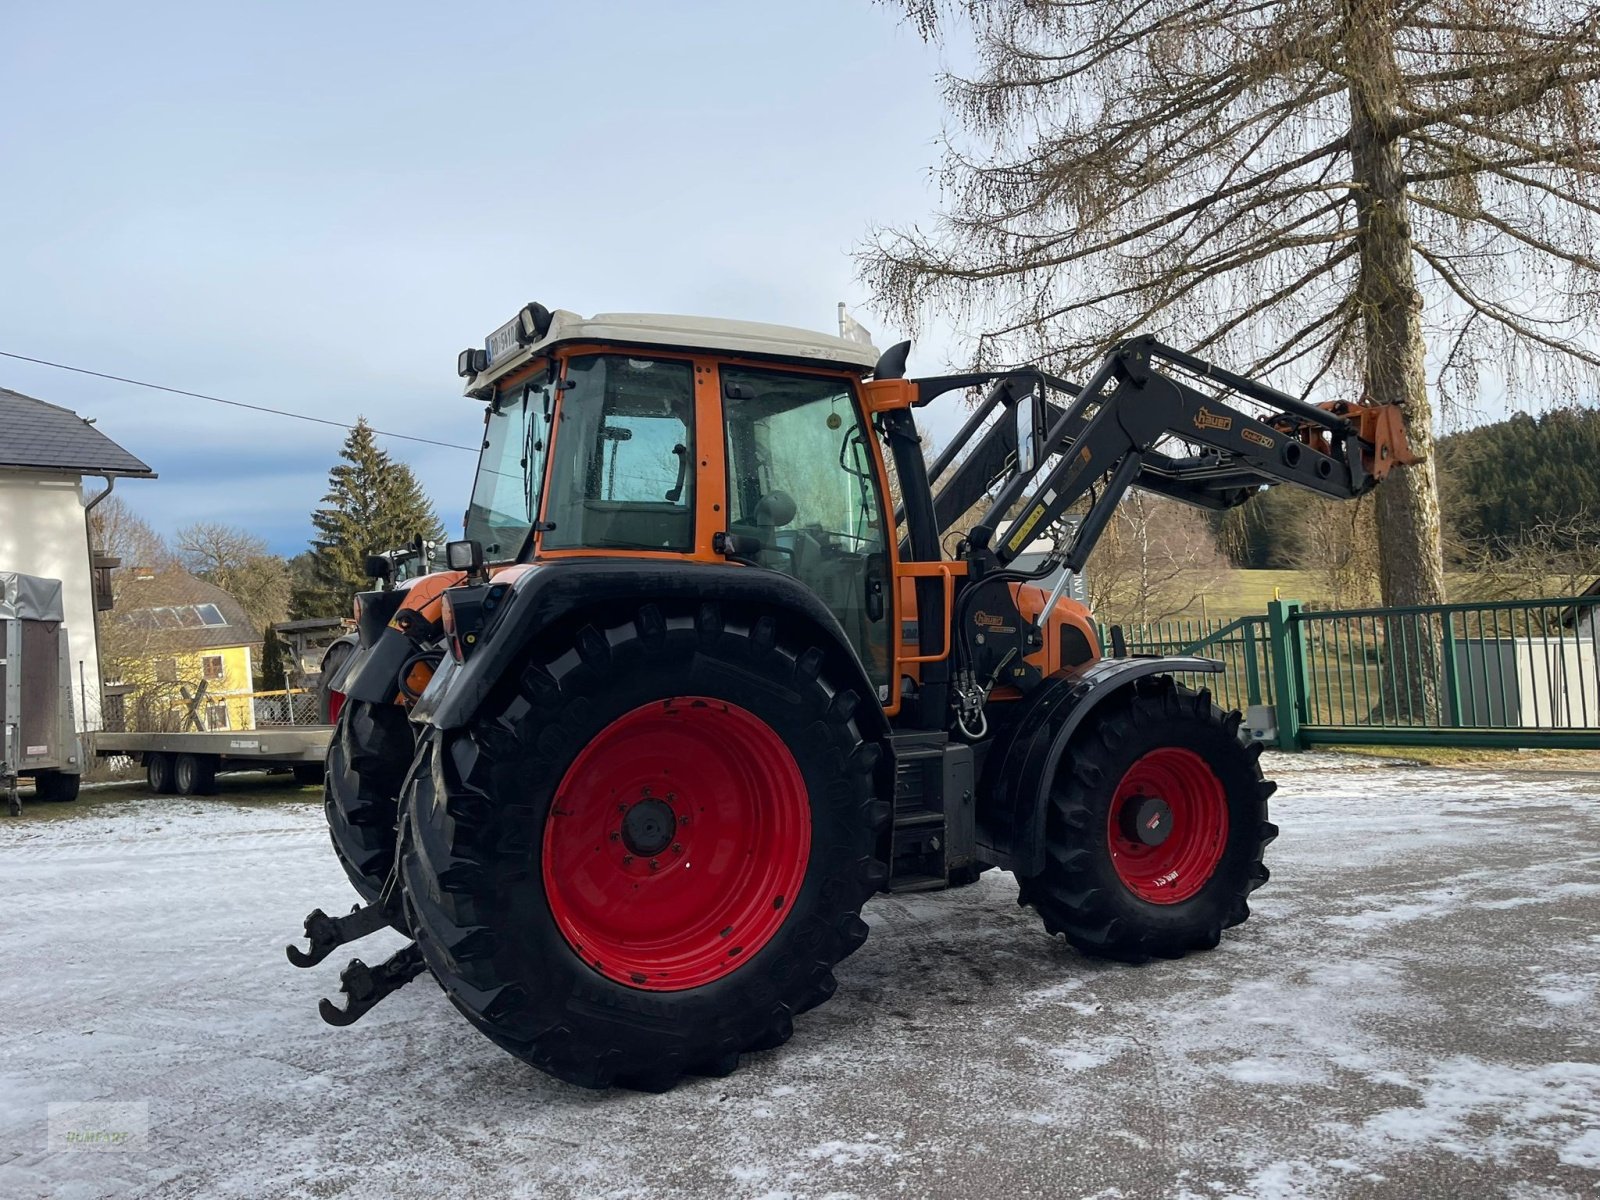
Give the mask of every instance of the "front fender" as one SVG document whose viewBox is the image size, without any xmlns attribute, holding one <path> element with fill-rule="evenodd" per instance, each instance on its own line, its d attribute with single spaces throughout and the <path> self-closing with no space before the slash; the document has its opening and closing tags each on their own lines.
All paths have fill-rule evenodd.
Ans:
<svg viewBox="0 0 1600 1200">
<path fill-rule="evenodd" d="M 836 618 L 811 591 L 790 577 L 771 570 L 740 565 L 645 559 L 574 559 L 532 564 L 512 582 L 511 589 L 466 661 L 428 687 L 421 705 L 429 722 L 440 729 L 456 729 L 470 722 L 490 691 L 509 670 L 519 669 L 527 652 L 544 632 L 562 620 L 653 603 L 691 609 L 707 601 L 774 611 L 795 637 L 804 637 L 823 650 L 832 680 L 857 691 L 863 702 L 855 713 L 865 735 L 880 736 L 887 732 L 877 690 Z"/>
<path fill-rule="evenodd" d="M 1144 676 L 1177 673 L 1220 673 L 1223 663 L 1201 657 L 1174 657 L 1133 657 L 1102 659 L 1080 672 L 1059 674 L 1027 697 L 1028 709 L 1008 733 L 1002 736 L 987 757 L 976 822 L 980 856 L 1024 878 L 1040 873 L 1045 863 L 1045 818 L 1050 789 L 1072 737 L 1094 710 Z"/>
</svg>

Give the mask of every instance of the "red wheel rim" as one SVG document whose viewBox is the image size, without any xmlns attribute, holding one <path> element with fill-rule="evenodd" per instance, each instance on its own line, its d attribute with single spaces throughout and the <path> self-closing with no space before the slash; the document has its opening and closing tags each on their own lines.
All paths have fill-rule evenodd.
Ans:
<svg viewBox="0 0 1600 1200">
<path fill-rule="evenodd" d="M 1196 752 L 1176 746 L 1151 751 L 1132 764 L 1120 781 L 1108 814 L 1108 844 L 1118 878 L 1138 897 L 1154 904 L 1175 904 L 1194 896 L 1213 875 L 1224 853 L 1229 827 L 1226 793 L 1215 773 Z"/>
<path fill-rule="evenodd" d="M 806 874 L 811 838 L 809 799 L 803 777 L 790 751 L 770 726 L 747 710 L 721 700 L 690 696 L 649 703 L 618 717 L 582 750 L 561 779 L 544 829 L 542 871 L 548 906 L 564 938 L 587 963 L 611 980 L 646 990 L 673 991 L 699 986 L 726 976 L 763 947 L 783 924 Z"/>
</svg>

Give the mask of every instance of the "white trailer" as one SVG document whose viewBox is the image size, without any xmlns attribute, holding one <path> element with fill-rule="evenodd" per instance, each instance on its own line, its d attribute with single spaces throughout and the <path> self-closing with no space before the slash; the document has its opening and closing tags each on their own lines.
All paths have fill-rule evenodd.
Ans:
<svg viewBox="0 0 1600 1200">
<path fill-rule="evenodd" d="M 217 774 L 232 771 L 287 769 L 303 784 L 320 783 L 332 729 L 331 725 L 267 727 L 249 731 L 97 733 L 93 738 L 92 754 L 103 757 L 124 756 L 138 759 L 145 768 L 147 783 L 152 791 L 163 794 L 205 795 L 214 791 Z"/>
</svg>

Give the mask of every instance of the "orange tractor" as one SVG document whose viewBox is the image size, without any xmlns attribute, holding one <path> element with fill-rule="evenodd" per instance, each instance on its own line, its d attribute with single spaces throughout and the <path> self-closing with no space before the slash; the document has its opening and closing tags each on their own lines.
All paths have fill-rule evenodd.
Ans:
<svg viewBox="0 0 1600 1200">
<path fill-rule="evenodd" d="M 1143 337 L 1118 345 L 1082 386 L 1033 370 L 905 379 L 908 343 L 882 353 L 841 338 L 746 322 L 619 314 L 584 317 L 531 304 L 458 361 L 468 395 L 487 404 L 485 439 L 463 540 L 446 548 L 450 569 L 358 598 L 359 643 L 335 685 L 345 698 L 328 762 L 326 803 L 336 851 L 365 903 L 344 917 L 310 914 L 300 966 L 387 924 L 413 940 L 382 965 L 352 962 L 342 975 L 345 1007 L 322 1001 L 324 1018 L 347 1025 L 408 979 L 430 972 L 467 1019 L 513 1055 L 576 1085 L 666 1088 L 683 1075 L 727 1073 L 743 1054 L 788 1041 L 795 1017 L 833 995 L 835 965 L 866 941 L 862 905 L 876 892 L 954 887 L 995 866 L 1015 873 L 1022 901 L 1081 951 L 1134 963 L 1209 948 L 1248 915 L 1248 895 L 1268 878 L 1262 851 L 1274 836 L 1256 747 L 1194 681 L 1222 668 L 1206 658 L 1105 657 L 1086 609 L 1063 596 L 1130 485 L 1219 510 L 1282 481 L 1331 497 L 1358 497 L 1410 456 L 1395 412 L 1362 405 L 1313 406 Z M 925 461 L 912 414 L 942 394 L 981 396 L 964 429 L 933 463 Z M 990 513 L 945 554 L 950 527 L 987 495 Z M 1023 553 L 1047 531 L 1056 546 L 1041 562 Z"/>
</svg>

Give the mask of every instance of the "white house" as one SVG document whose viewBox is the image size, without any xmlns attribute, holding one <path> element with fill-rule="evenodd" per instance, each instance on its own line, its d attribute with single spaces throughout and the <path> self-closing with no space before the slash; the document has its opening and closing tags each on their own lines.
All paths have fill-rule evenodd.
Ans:
<svg viewBox="0 0 1600 1200">
<path fill-rule="evenodd" d="M 80 729 L 100 728 L 101 683 L 96 632 L 96 594 L 86 513 L 109 493 L 117 477 L 156 478 L 154 470 L 71 411 L 0 387 L 0 570 L 56 579 L 62 583 L 76 711 Z M 85 477 L 102 479 L 103 485 L 84 488 Z"/>
</svg>

